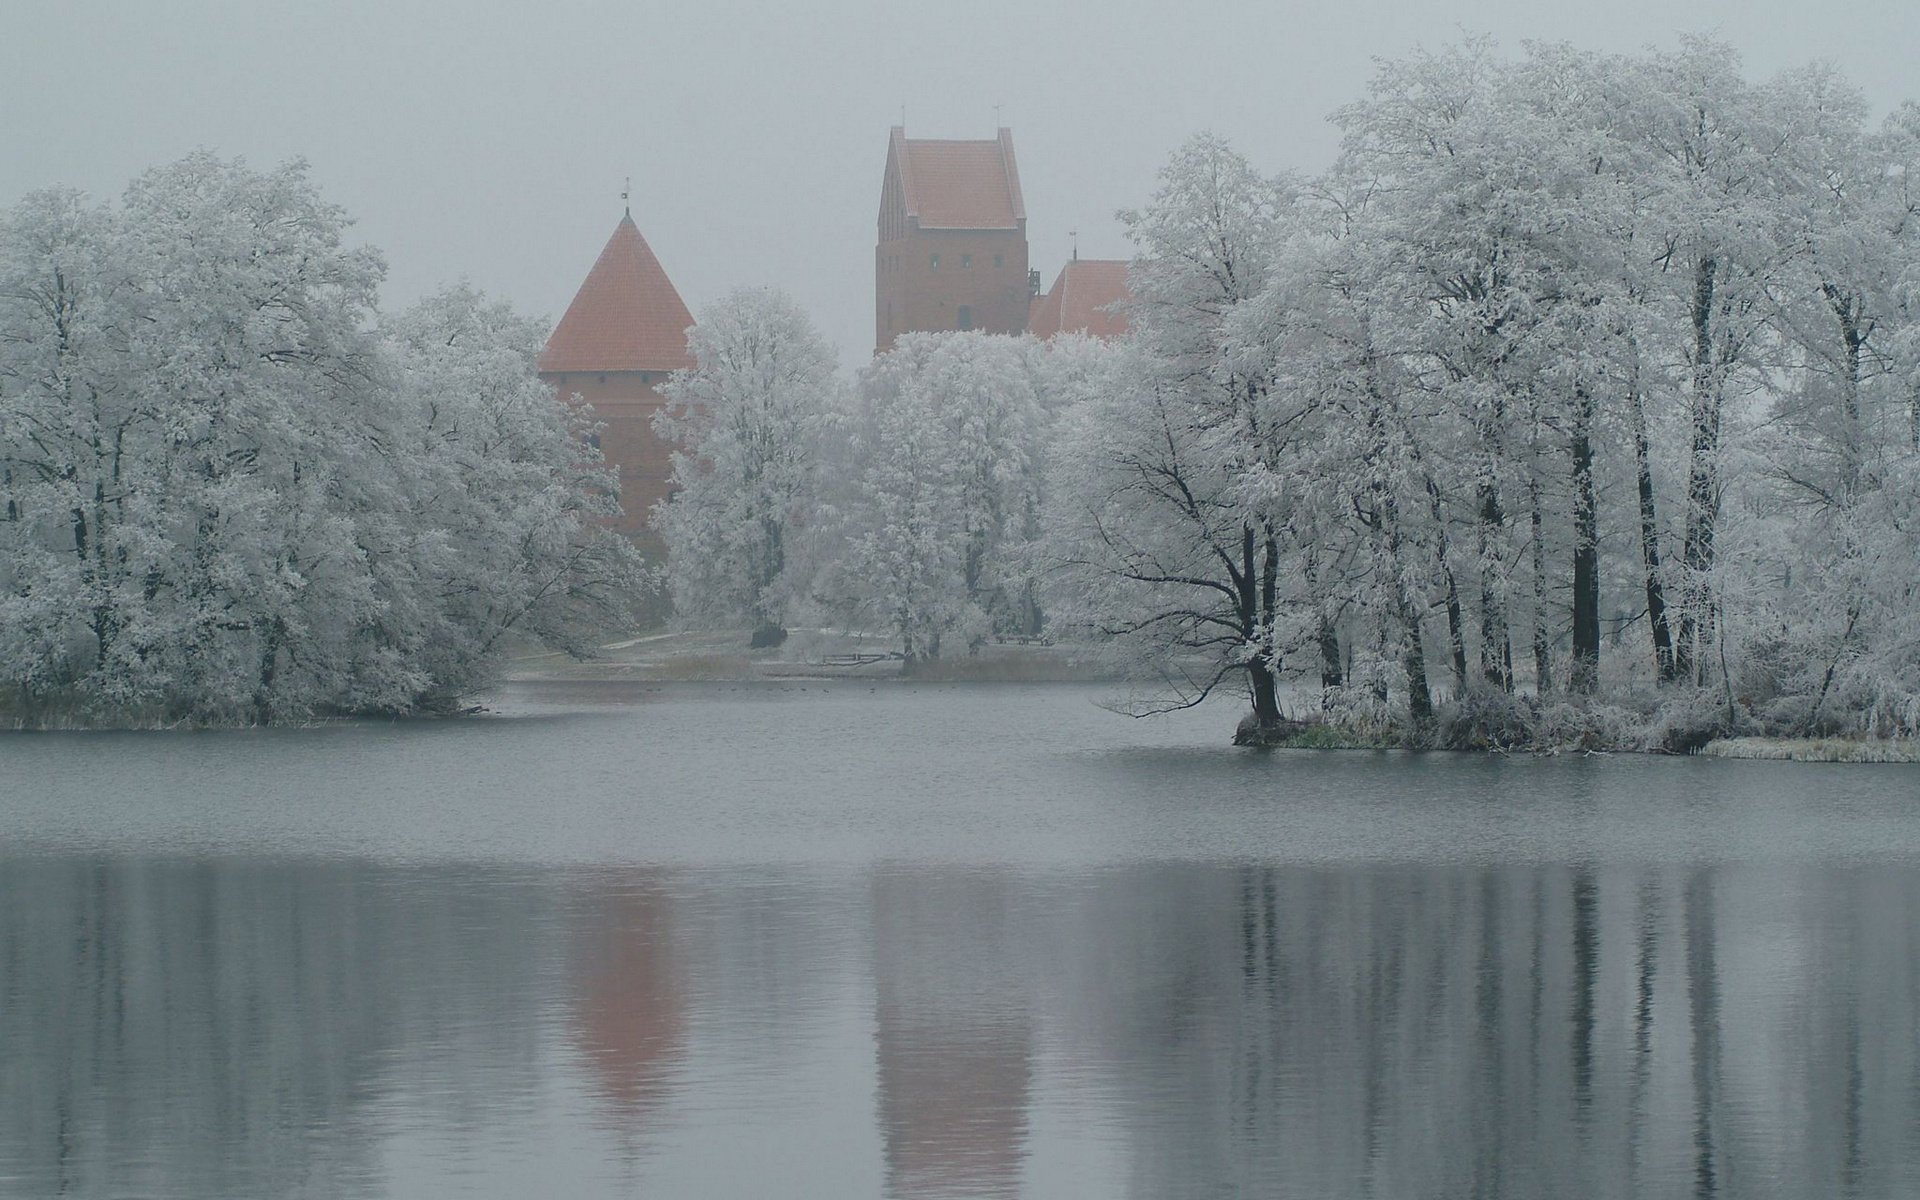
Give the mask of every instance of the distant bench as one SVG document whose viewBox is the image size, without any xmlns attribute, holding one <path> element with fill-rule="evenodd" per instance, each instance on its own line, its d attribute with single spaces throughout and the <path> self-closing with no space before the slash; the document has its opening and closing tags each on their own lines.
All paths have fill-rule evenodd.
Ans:
<svg viewBox="0 0 1920 1200">
<path fill-rule="evenodd" d="M 839 667 L 855 667 L 893 660 L 901 660 L 905 657 L 899 652 L 891 652 L 838 654 L 825 656 L 820 660 L 822 666 Z"/>
</svg>

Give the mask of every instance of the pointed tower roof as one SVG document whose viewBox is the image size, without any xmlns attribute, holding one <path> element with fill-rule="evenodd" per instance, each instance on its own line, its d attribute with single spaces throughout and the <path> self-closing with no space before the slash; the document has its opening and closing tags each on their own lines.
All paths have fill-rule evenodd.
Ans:
<svg viewBox="0 0 1920 1200">
<path fill-rule="evenodd" d="M 629 214 L 623 217 L 550 337 L 538 362 L 540 372 L 668 371 L 694 365 L 687 348 L 686 331 L 694 322 L 689 311 Z"/>
</svg>

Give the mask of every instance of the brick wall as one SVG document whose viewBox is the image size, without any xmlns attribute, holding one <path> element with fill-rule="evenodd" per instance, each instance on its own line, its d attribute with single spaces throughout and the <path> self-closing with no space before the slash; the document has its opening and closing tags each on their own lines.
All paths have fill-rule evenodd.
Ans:
<svg viewBox="0 0 1920 1200">
<path fill-rule="evenodd" d="M 1026 331 L 1029 307 L 1028 248 L 1023 230 L 922 230 L 909 227 L 903 236 L 879 242 L 876 249 L 876 346 L 880 351 L 890 347 L 895 337 L 904 332 L 960 329 L 962 306 L 967 307 L 972 328 L 993 333 L 1014 334 Z"/>
<path fill-rule="evenodd" d="M 667 495 L 671 447 L 653 433 L 650 418 L 664 403 L 656 388 L 666 380 L 667 372 L 543 373 L 541 379 L 554 387 L 563 400 L 576 396 L 592 407 L 594 419 L 605 426 L 600 433 L 600 448 L 608 464 L 618 470 L 623 513 L 615 525 L 645 550 L 658 551 L 659 542 L 647 528 L 650 507 Z"/>
</svg>

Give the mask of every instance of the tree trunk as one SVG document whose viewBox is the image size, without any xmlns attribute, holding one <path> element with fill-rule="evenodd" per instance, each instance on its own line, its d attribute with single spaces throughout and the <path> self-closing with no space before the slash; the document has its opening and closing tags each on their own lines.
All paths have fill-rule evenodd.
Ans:
<svg viewBox="0 0 1920 1200">
<path fill-rule="evenodd" d="M 1532 617 L 1531 642 L 1536 680 L 1536 696 L 1545 697 L 1552 689 L 1552 678 L 1548 636 L 1545 618 L 1546 610 L 1546 578 L 1542 499 L 1538 478 L 1530 467 L 1528 481 L 1530 507 L 1532 587 Z"/>
<path fill-rule="evenodd" d="M 1451 566 L 1450 541 L 1447 535 L 1445 513 L 1440 494 L 1432 476 L 1428 475 L 1425 480 L 1431 518 L 1435 525 L 1437 541 L 1436 556 L 1444 586 L 1444 601 L 1448 622 L 1449 645 L 1454 673 L 1456 693 L 1464 695 L 1467 687 L 1468 673 L 1466 650 L 1464 640 L 1464 619 L 1456 576 Z"/>
<path fill-rule="evenodd" d="M 1865 338 L 1862 328 L 1862 315 L 1858 301 L 1831 284 L 1823 284 L 1822 289 L 1839 326 L 1842 347 L 1840 456 L 1841 460 L 1840 501 L 1843 506 L 1851 506 L 1859 488 L 1863 456 L 1860 397 L 1862 356 Z"/>
<path fill-rule="evenodd" d="M 1405 614 L 1408 643 L 1403 663 L 1408 678 L 1409 696 L 1409 716 L 1416 729 L 1424 729 L 1432 722 L 1433 704 L 1426 666 L 1424 644 L 1419 615 L 1416 611 Z"/>
<path fill-rule="evenodd" d="M 1640 535 L 1648 614 L 1658 682 L 1666 684 L 1678 676 L 1661 572 L 1656 502 L 1650 463 L 1650 447 L 1644 400 L 1636 383 L 1630 395 L 1636 465 Z"/>
<path fill-rule="evenodd" d="M 1328 610 L 1328 602 L 1317 556 L 1317 538 L 1311 535 L 1303 539 L 1303 571 L 1310 598 L 1316 606 L 1316 640 L 1320 656 L 1321 706 L 1324 712 L 1332 706 L 1334 693 L 1344 685 L 1344 671 L 1340 641 L 1336 625 Z"/>
<path fill-rule="evenodd" d="M 1427 671 L 1421 619 L 1423 606 L 1408 591 L 1401 565 L 1402 541 L 1398 520 L 1397 505 L 1389 492 L 1383 506 L 1383 515 L 1387 528 L 1390 566 L 1399 582 L 1397 588 L 1399 614 L 1408 640 L 1402 662 L 1408 681 L 1408 716 L 1417 730 L 1423 730 L 1432 722 L 1433 704 Z"/>
<path fill-rule="evenodd" d="M 1248 660 L 1246 666 L 1253 709 L 1251 730 L 1243 728 L 1235 739 L 1244 744 L 1261 744 L 1267 734 L 1279 728 L 1281 721 L 1272 657 L 1271 616 L 1277 593 L 1278 555 L 1277 540 L 1269 528 L 1258 534 L 1251 523 L 1243 524 L 1240 569 L 1233 572 L 1241 638 L 1249 647 L 1260 646 L 1259 652 Z"/>
<path fill-rule="evenodd" d="M 1698 682 L 1704 649 L 1713 637 L 1711 578 L 1714 562 L 1718 499 L 1717 456 L 1721 419 L 1719 373 L 1715 359 L 1712 318 L 1718 262 L 1710 256 L 1697 264 L 1693 313 L 1694 348 L 1691 434 L 1687 493 L 1688 507 L 1683 546 L 1683 564 L 1686 574 L 1676 651 L 1676 674 Z"/>
<path fill-rule="evenodd" d="M 1480 661 L 1482 677 L 1490 686 L 1509 693 L 1513 690 L 1512 659 L 1505 594 L 1496 577 L 1495 566 L 1499 559 L 1499 534 L 1506 520 L 1497 489 L 1489 482 L 1483 481 L 1479 488 L 1480 514 L 1478 547 L 1481 569 L 1481 630 Z"/>
<path fill-rule="evenodd" d="M 1321 661 L 1320 675 L 1322 687 L 1322 704 L 1323 710 L 1331 706 L 1334 693 L 1344 686 L 1344 675 L 1340 644 L 1337 630 L 1333 622 L 1323 614 L 1319 617 L 1317 637 Z"/>
<path fill-rule="evenodd" d="M 1280 727 L 1282 718 L 1277 702 L 1277 684 L 1275 675 L 1264 662 L 1257 660 L 1249 665 L 1248 672 L 1253 710 L 1257 725 L 1263 732 Z"/>
<path fill-rule="evenodd" d="M 1575 389 L 1574 422 L 1570 443 L 1573 472 L 1574 507 L 1572 638 L 1569 687 L 1575 693 L 1590 694 L 1597 689 L 1600 649 L 1598 534 L 1591 433 L 1593 399 L 1583 384 Z"/>
<path fill-rule="evenodd" d="M 285 623 L 278 619 L 266 622 L 263 636 L 259 670 L 254 707 L 255 723 L 262 726 L 272 724 L 272 695 L 277 673 L 279 654 L 285 630 Z"/>
</svg>

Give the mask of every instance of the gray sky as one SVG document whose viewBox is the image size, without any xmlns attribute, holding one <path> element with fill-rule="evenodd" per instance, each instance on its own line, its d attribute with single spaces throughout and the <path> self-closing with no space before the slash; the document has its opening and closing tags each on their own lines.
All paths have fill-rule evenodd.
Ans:
<svg viewBox="0 0 1920 1200">
<path fill-rule="evenodd" d="M 1920 38 L 1920 5 L 1908 0 L 1853 0 L 1842 17 L 1815 0 L 1559 3 L 1549 0 L 1299 2 L 1295 0 L 922 3 L 872 0 L 493 3 L 344 2 L 299 5 L 245 0 L 0 0 L 0 205 L 56 182 L 115 197 L 136 172 L 202 146 L 264 166 L 305 155 L 326 195 L 359 218 L 359 237 L 385 250 L 390 266 L 385 302 L 398 306 L 463 275 L 526 311 L 558 318 L 619 217 L 622 176 L 633 175 L 634 216 L 694 312 L 735 285 L 768 283 L 794 292 L 853 366 L 871 352 L 874 225 L 888 128 L 905 108 L 911 136 L 991 137 L 996 103 L 1014 132 L 1028 208 L 1032 260 L 1049 284 L 1077 227 L 1083 257 L 1127 256 L 1114 209 L 1143 202 L 1167 153 L 1196 129 L 1218 131 L 1265 168 L 1321 169 L 1336 150 L 1326 113 L 1361 93 L 1371 58 L 1487 31 L 1509 47 L 1535 37 L 1627 51 L 1687 29 L 1718 32 L 1741 48 L 1753 76 L 1822 57 L 1840 64 L 1880 111 L 1919 92 L 1911 68 Z"/>
</svg>

